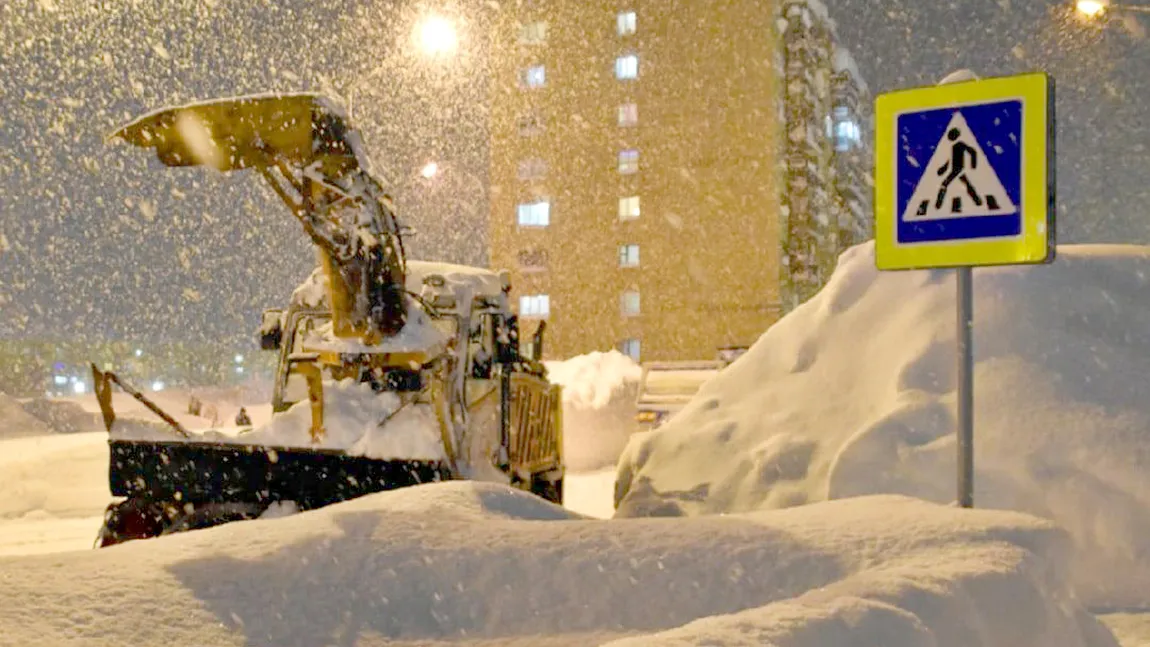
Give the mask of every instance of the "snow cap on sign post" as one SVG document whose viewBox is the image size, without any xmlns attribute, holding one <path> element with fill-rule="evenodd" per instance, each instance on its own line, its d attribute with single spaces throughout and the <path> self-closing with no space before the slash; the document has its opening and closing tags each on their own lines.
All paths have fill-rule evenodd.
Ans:
<svg viewBox="0 0 1150 647">
<path fill-rule="evenodd" d="M 948 84 L 980 80 L 980 77 L 972 71 L 964 68 L 955 71 L 949 74 L 940 81 L 937 85 L 944 85 Z"/>
</svg>

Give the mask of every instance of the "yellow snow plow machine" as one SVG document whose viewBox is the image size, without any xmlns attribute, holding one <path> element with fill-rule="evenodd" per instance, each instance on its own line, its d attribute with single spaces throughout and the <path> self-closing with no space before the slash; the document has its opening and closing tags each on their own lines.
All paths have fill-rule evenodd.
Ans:
<svg viewBox="0 0 1150 647">
<path fill-rule="evenodd" d="M 372 174 L 359 136 L 337 105 L 317 94 L 245 96 L 164 109 L 136 119 L 111 135 L 135 146 L 152 149 L 165 166 L 207 166 L 223 173 L 251 169 L 268 181 L 317 248 L 318 267 L 293 294 L 287 308 L 264 312 L 259 333 L 261 348 L 278 354 L 271 420 L 248 429 L 190 431 L 113 373 L 92 366 L 97 395 L 110 438 L 110 487 L 116 500 L 108 507 L 98 546 L 260 517 L 275 503 L 306 510 L 385 490 L 447 479 L 475 479 L 507 483 L 561 504 L 563 488 L 561 393 L 539 361 L 543 329 L 536 330 L 532 354 L 521 353 L 517 319 L 510 308 L 508 273 L 450 264 L 407 261 L 391 201 Z M 116 386 L 147 405 L 162 423 L 118 420 L 111 402 Z"/>
</svg>

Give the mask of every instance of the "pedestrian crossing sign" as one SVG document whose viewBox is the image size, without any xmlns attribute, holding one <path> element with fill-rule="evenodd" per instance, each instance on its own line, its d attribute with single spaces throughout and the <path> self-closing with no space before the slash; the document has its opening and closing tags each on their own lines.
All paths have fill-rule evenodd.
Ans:
<svg viewBox="0 0 1150 647">
<path fill-rule="evenodd" d="M 1049 263 L 1055 254 L 1055 214 L 1053 82 L 1044 72 L 926 87 L 883 94 L 876 100 L 875 191 L 876 266 L 881 270 Z"/>
</svg>

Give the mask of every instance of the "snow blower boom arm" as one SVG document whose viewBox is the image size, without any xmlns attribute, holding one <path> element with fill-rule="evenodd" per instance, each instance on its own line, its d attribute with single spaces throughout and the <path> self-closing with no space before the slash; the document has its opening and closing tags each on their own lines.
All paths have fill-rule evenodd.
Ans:
<svg viewBox="0 0 1150 647">
<path fill-rule="evenodd" d="M 143 116 L 111 134 L 136 146 L 154 148 L 160 161 L 168 166 L 208 166 L 223 172 L 252 168 L 258 171 L 287 205 L 321 253 L 328 280 L 335 336 L 375 343 L 400 331 L 405 323 L 404 293 L 406 266 L 400 230 L 390 199 L 370 172 L 370 163 L 359 136 L 339 109 L 324 97 L 310 93 L 232 98 L 168 108 Z"/>
</svg>

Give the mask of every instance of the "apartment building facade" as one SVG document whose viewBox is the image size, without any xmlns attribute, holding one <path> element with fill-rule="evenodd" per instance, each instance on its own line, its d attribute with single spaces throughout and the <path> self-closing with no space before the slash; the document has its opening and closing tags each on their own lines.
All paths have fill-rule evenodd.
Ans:
<svg viewBox="0 0 1150 647">
<path fill-rule="evenodd" d="M 772 6 L 747 0 L 697 2 L 690 0 L 511 0 L 504 2 L 494 38 L 491 163 L 491 264 L 511 271 L 522 327 L 529 333 L 534 319 L 548 321 L 547 357 L 561 357 L 614 347 L 639 360 L 711 358 L 719 347 L 750 344 L 778 318 L 820 286 L 843 245 L 866 237 L 865 203 L 843 199 L 855 161 L 867 157 L 861 148 L 865 87 L 834 45 L 833 27 L 820 5 L 791 0 Z"/>
</svg>

